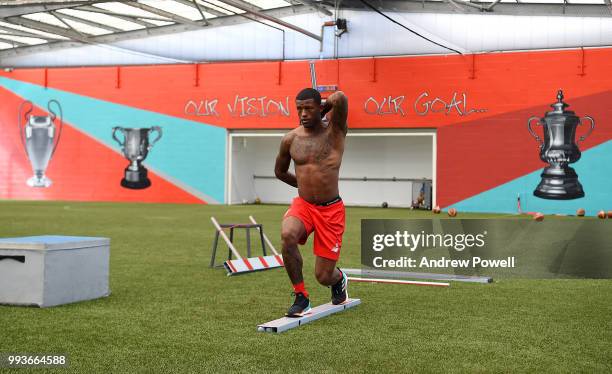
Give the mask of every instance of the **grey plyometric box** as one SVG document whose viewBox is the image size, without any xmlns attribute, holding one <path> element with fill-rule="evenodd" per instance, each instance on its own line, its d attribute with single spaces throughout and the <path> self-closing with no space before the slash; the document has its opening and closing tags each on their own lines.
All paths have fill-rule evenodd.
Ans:
<svg viewBox="0 0 612 374">
<path fill-rule="evenodd" d="M 31 237 L 6 238 L 0 239 L 0 304 L 21 305 L 28 305 L 47 307 L 104 297 L 110 295 L 109 281 L 110 239 L 98 237 L 53 236 L 33 236 Z"/>
</svg>

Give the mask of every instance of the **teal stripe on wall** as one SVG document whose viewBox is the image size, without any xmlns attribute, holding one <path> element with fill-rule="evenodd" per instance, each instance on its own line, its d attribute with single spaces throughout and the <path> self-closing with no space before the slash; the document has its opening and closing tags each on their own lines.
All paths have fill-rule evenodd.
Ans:
<svg viewBox="0 0 612 374">
<path fill-rule="evenodd" d="M 163 127 L 163 137 L 153 148 L 144 163 L 147 167 L 163 176 L 167 177 L 170 181 L 210 202 L 224 202 L 225 176 L 226 129 L 109 102 L 85 96 L 11 79 L 0 77 L 0 86 L 5 88 L 43 108 L 47 106 L 49 99 L 57 99 L 61 104 L 64 111 L 65 121 L 114 150 L 120 152 L 120 147 L 112 138 L 112 130 L 113 126 L 130 127 L 149 127 L 157 125 Z"/>
<path fill-rule="evenodd" d="M 517 196 L 520 195 L 523 211 L 541 212 L 547 214 L 574 214 L 578 208 L 583 208 L 587 211 L 587 215 L 596 215 L 599 210 L 612 210 L 612 148 L 612 141 L 608 141 L 582 153 L 582 158 L 576 163 L 571 165 L 576 171 L 585 192 L 585 197 L 572 200 L 551 200 L 543 199 L 533 196 L 533 192 L 540 181 L 542 169 L 531 173 L 452 205 L 460 211 L 473 212 L 484 212 L 517 213 Z"/>
</svg>

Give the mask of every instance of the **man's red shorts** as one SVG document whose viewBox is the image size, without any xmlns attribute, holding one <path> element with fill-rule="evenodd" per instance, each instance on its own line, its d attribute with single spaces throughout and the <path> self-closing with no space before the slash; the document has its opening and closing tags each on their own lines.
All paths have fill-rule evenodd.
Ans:
<svg viewBox="0 0 612 374">
<path fill-rule="evenodd" d="M 343 202 L 339 197 L 323 205 L 314 205 L 299 197 L 294 198 L 290 207 L 285 214 L 285 218 L 291 216 L 298 218 L 303 224 L 306 230 L 306 235 L 300 239 L 300 244 L 305 244 L 309 235 L 315 231 L 313 251 L 315 255 L 321 257 L 337 261 L 339 257 L 342 244 L 342 238 L 345 227 L 345 208 Z"/>
</svg>

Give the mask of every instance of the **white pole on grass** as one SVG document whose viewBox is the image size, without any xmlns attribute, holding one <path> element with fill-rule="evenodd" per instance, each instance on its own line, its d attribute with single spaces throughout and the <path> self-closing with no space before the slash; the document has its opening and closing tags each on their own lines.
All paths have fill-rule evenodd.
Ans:
<svg viewBox="0 0 612 374">
<path fill-rule="evenodd" d="M 279 254 L 275 249 L 273 245 L 266 235 L 263 232 L 263 237 L 266 243 L 271 249 L 274 254 L 278 256 Z M 253 224 L 257 224 L 257 223 L 253 216 L 250 215 L 249 218 Z M 257 229 L 260 230 L 259 226 Z"/>
<path fill-rule="evenodd" d="M 383 279 L 373 278 L 366 278 L 348 277 L 348 280 L 355 282 L 381 283 L 398 284 L 403 284 L 424 286 L 445 287 L 449 287 L 451 283 L 431 282 L 418 281 L 398 280 Z"/>
</svg>

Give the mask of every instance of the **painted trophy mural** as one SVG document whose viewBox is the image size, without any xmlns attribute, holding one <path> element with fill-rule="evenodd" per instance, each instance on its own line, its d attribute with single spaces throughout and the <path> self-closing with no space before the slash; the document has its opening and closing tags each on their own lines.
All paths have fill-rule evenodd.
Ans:
<svg viewBox="0 0 612 374">
<path fill-rule="evenodd" d="M 24 148 L 33 170 L 33 176 L 26 181 L 27 185 L 31 187 L 40 187 L 45 188 L 51 186 L 52 182 L 45 174 L 48 165 L 59 143 L 60 138 L 63 126 L 63 112 L 60 103 L 56 100 L 50 100 L 46 106 L 50 115 L 44 116 L 31 115 L 34 108 L 32 101 L 23 101 L 19 108 L 19 113 L 18 122 L 20 139 Z M 59 126 L 55 125 L 55 120 L 59 120 Z M 54 105 L 56 110 L 52 110 Z"/>
<path fill-rule="evenodd" d="M 544 169 L 541 175 L 542 179 L 534 191 L 535 196 L 545 199 L 570 200 L 584 197 L 585 193 L 575 170 L 568 165 L 576 162 L 582 157 L 578 144 L 586 139 L 591 133 L 595 126 L 595 120 L 589 116 L 579 117 L 572 111 L 566 109 L 570 105 L 562 101 L 564 98 L 563 91 L 559 90 L 557 96 L 557 102 L 551 105 L 553 110 L 546 113 L 544 118 L 540 118 L 535 116 L 528 119 L 527 126 L 529 132 L 540 145 L 540 159 L 548 164 Z M 590 126 L 587 133 L 579 137 L 578 141 L 575 140 L 577 127 L 582 125 L 583 120 L 589 120 Z M 531 123 L 535 120 L 536 126 L 541 125 L 543 129 L 544 140 L 534 132 Z"/>
<path fill-rule="evenodd" d="M 123 155 L 130 163 L 126 168 L 124 172 L 124 177 L 121 181 L 121 186 L 130 189 L 143 189 L 151 186 L 151 182 L 148 176 L 148 170 L 142 164 L 155 143 L 162 137 L 162 128 L 158 126 L 154 126 L 150 128 L 126 128 L 117 126 L 112 128 L 112 137 L 121 147 Z M 156 137 L 153 141 L 149 141 L 149 135 L 154 132 L 158 133 Z M 123 141 L 117 136 L 117 132 L 123 133 Z"/>
</svg>

